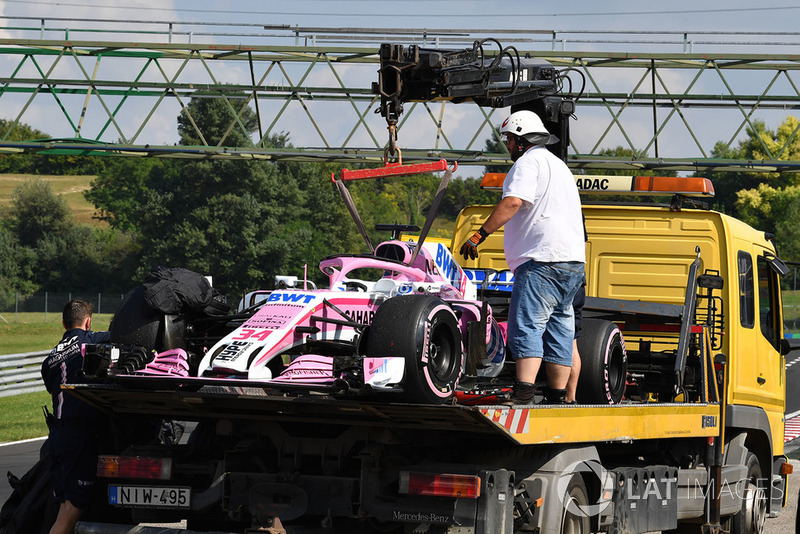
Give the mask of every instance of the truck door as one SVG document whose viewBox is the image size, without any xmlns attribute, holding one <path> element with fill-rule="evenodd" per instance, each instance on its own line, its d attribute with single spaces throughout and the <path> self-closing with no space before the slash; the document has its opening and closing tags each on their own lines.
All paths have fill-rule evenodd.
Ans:
<svg viewBox="0 0 800 534">
<path fill-rule="evenodd" d="M 785 409 L 785 361 L 780 349 L 783 335 L 779 276 L 772 264 L 775 259 L 770 251 L 756 245 L 737 251 L 739 317 L 731 317 L 732 321 L 738 321 L 739 326 L 730 330 L 736 330 L 736 339 L 732 339 L 731 350 L 736 351 L 734 357 L 735 363 L 731 368 L 731 399 L 732 403 L 762 407 L 767 413 L 773 433 L 773 444 L 777 447 L 783 440 L 781 420 Z"/>
</svg>

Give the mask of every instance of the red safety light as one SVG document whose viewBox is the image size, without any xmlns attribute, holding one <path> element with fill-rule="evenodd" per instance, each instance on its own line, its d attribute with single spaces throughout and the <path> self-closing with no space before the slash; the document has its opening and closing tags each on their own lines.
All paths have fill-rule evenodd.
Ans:
<svg viewBox="0 0 800 534">
<path fill-rule="evenodd" d="M 643 193 L 652 193 L 677 194 L 704 196 L 714 196 L 714 190 L 713 185 L 709 179 L 698 177 L 645 177 L 636 177 L 632 192 Z"/>
<path fill-rule="evenodd" d="M 152 480 L 167 480 L 171 478 L 172 466 L 172 460 L 168 458 L 158 458 L 111 456 L 102 455 L 98 457 L 97 470 L 97 476 L 104 478 L 147 479 Z"/>
<path fill-rule="evenodd" d="M 480 477 L 474 475 L 440 474 L 405 472 L 400 472 L 399 490 L 400 494 L 443 497 L 477 499 L 480 495 L 480 489 L 481 481 Z"/>
<path fill-rule="evenodd" d="M 575 175 L 576 185 L 581 193 L 660 195 L 680 194 L 686 196 L 697 196 L 701 197 L 714 196 L 714 190 L 713 185 L 709 179 L 700 177 L 661 177 L 641 176 L 637 177 L 627 176 Z M 501 189 L 506 175 L 505 173 L 485 173 L 480 186 L 484 189 Z"/>
</svg>

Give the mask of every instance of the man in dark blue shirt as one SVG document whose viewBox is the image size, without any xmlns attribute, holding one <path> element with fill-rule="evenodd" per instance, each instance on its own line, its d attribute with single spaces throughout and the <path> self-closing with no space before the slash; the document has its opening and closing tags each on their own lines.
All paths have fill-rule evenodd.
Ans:
<svg viewBox="0 0 800 534">
<path fill-rule="evenodd" d="M 97 453 L 96 443 L 99 414 L 95 409 L 61 390 L 61 384 L 82 382 L 81 372 L 83 360 L 82 345 L 86 343 L 105 343 L 111 341 L 109 332 L 91 332 L 92 310 L 91 304 L 79 299 L 75 299 L 67 303 L 63 309 L 62 322 L 66 331 L 58 345 L 52 350 L 42 363 L 41 373 L 48 392 L 52 395 L 54 420 L 51 425 L 48 442 L 51 461 L 51 476 L 55 498 L 60 504 L 56 521 L 51 530 L 50 534 L 71 533 L 84 511 L 91 503 L 96 473 Z"/>
</svg>

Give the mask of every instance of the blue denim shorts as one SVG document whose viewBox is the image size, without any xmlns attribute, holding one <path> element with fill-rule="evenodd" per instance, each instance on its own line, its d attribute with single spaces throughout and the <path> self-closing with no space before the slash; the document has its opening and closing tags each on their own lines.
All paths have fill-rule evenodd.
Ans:
<svg viewBox="0 0 800 534">
<path fill-rule="evenodd" d="M 518 267 L 514 273 L 514 282 L 509 310 L 508 329 L 508 346 L 515 359 L 528 358 L 543 358 L 545 362 L 568 366 L 572 366 L 572 347 L 575 331 L 573 300 L 584 279 L 584 264 L 579 262 L 541 263 L 531 260 Z"/>
</svg>

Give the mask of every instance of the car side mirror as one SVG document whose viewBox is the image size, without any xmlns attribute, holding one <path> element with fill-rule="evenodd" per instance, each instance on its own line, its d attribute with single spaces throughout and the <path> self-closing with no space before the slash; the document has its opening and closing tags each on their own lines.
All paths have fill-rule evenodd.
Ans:
<svg viewBox="0 0 800 534">
<path fill-rule="evenodd" d="M 791 353 L 792 348 L 788 340 L 784 339 L 781 339 L 779 343 L 779 351 L 781 355 L 786 356 L 790 351 Z"/>
</svg>

